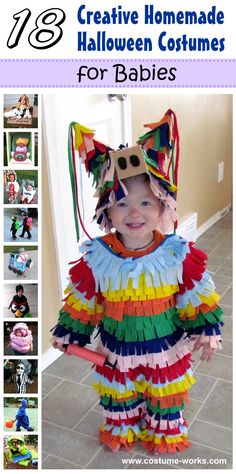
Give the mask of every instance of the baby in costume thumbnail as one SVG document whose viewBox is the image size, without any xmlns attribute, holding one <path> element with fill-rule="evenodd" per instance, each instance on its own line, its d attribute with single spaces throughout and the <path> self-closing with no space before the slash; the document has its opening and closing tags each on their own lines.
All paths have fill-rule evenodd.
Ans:
<svg viewBox="0 0 236 474">
<path fill-rule="evenodd" d="M 26 323 L 20 322 L 16 324 L 15 324 L 11 333 L 10 334 L 10 341 L 9 345 L 13 351 L 14 355 L 24 355 L 28 353 L 33 351 L 33 341 L 32 332 L 28 327 Z"/>
</svg>

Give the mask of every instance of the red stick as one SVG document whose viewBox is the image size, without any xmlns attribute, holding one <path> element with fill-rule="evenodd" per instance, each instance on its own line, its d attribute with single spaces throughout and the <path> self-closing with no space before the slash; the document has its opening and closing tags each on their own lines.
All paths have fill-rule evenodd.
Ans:
<svg viewBox="0 0 236 474">
<path fill-rule="evenodd" d="M 89 350 L 85 348 L 79 346 L 75 344 L 69 344 L 65 353 L 69 355 L 74 355 L 81 358 L 100 366 L 103 366 L 106 360 L 106 356 L 94 351 Z"/>
</svg>

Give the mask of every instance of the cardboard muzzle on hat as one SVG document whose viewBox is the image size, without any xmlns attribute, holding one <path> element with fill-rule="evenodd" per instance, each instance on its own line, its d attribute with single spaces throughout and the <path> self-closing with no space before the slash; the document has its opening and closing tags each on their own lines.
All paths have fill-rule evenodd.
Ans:
<svg viewBox="0 0 236 474">
<path fill-rule="evenodd" d="M 119 179 L 123 179 L 145 173 L 147 172 L 147 167 L 144 156 L 141 146 L 137 145 L 132 147 L 126 148 L 122 148 L 116 151 L 110 151 L 110 156 L 116 170 Z"/>
</svg>

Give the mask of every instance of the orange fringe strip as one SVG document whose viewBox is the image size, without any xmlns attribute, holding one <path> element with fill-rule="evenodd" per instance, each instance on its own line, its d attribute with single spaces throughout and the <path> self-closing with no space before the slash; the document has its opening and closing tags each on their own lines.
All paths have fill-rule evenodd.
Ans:
<svg viewBox="0 0 236 474">
<path fill-rule="evenodd" d="M 175 294 L 167 297 L 153 300 L 139 301 L 123 301 L 117 302 L 105 300 L 105 314 L 113 319 L 118 321 L 122 321 L 123 315 L 136 316 L 151 316 L 156 315 L 168 310 L 169 308 L 174 307 L 176 303 L 176 299 Z"/>
<path fill-rule="evenodd" d="M 65 304 L 62 309 L 64 311 L 70 314 L 71 318 L 75 320 L 76 320 L 80 319 L 81 323 L 85 323 L 90 322 L 93 326 L 102 321 L 104 314 L 103 313 L 91 314 L 89 314 L 86 310 L 82 310 L 78 311 L 73 308 L 66 303 Z"/>
<path fill-rule="evenodd" d="M 106 445 L 114 452 L 118 452 L 120 448 L 124 448 L 128 450 L 129 450 L 134 446 L 135 442 L 131 443 L 127 441 L 127 439 L 120 436 L 118 436 L 112 435 L 112 433 L 108 431 L 100 431 L 99 438 L 100 442 Z"/>
<path fill-rule="evenodd" d="M 183 438 L 182 442 L 172 443 L 167 443 L 163 437 L 160 444 L 155 444 L 154 441 L 144 441 L 143 440 L 142 445 L 146 451 L 156 453 L 162 454 L 163 453 L 171 453 L 182 452 L 192 445 L 191 444 L 190 440 L 189 442 L 186 438 Z"/>
<path fill-rule="evenodd" d="M 173 406 L 179 406 L 184 402 L 185 404 L 190 402 L 189 401 L 188 397 L 188 393 L 189 392 L 185 391 L 174 395 L 170 395 L 163 397 L 155 397 L 151 396 L 146 392 L 143 393 L 144 397 L 149 398 L 152 405 L 154 407 L 158 405 L 158 401 L 160 404 L 160 408 L 169 408 Z"/>
</svg>

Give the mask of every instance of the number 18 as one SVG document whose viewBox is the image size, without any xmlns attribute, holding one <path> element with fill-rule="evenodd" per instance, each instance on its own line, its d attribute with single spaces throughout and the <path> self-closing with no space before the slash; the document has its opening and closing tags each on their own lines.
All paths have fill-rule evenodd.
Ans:
<svg viewBox="0 0 236 474">
<path fill-rule="evenodd" d="M 34 48 L 39 49 L 46 49 L 52 47 L 57 44 L 60 40 L 63 34 L 63 32 L 60 26 L 65 20 L 66 16 L 63 10 L 56 8 L 51 8 L 41 13 L 36 19 L 35 24 L 36 28 L 29 34 L 28 41 L 30 45 Z M 8 39 L 7 44 L 8 48 L 13 48 L 17 46 L 26 25 L 31 15 L 31 11 L 29 9 L 25 9 L 12 16 L 16 21 Z"/>
</svg>

